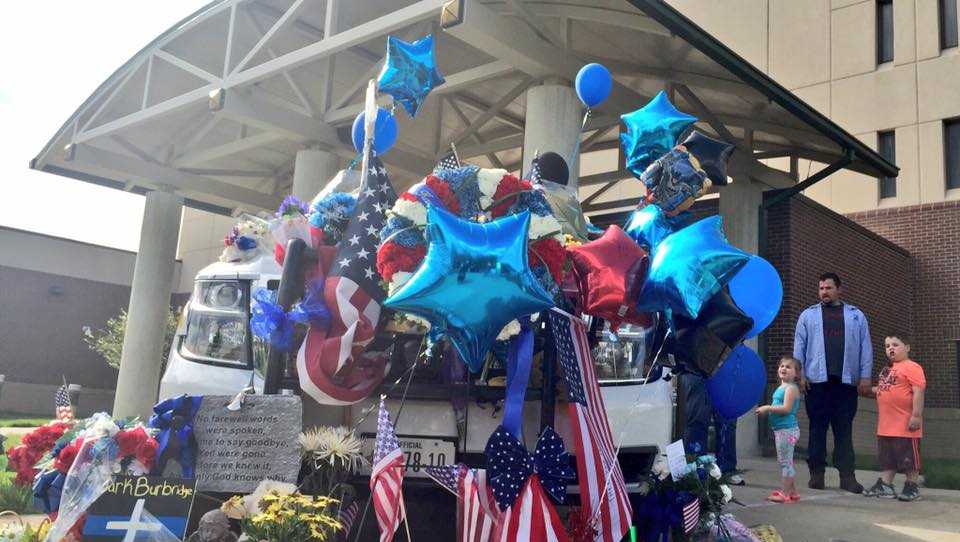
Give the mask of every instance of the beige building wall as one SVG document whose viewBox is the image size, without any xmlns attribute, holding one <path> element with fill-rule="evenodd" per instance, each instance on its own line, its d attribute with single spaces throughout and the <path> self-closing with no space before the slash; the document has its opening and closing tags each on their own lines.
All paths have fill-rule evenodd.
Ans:
<svg viewBox="0 0 960 542">
<path fill-rule="evenodd" d="M 192 292 L 195 276 L 201 269 L 212 263 L 216 262 L 223 248 L 223 239 L 238 220 L 231 217 L 215 214 L 200 210 L 184 207 L 182 218 L 177 256 L 183 262 L 179 279 L 174 286 L 174 293 L 188 293 Z"/>
<path fill-rule="evenodd" d="M 960 199 L 960 189 L 947 191 L 944 168 L 943 120 L 960 117 L 960 49 L 939 50 L 938 2 L 934 0 L 894 0 L 894 60 L 877 66 L 876 1 L 868 0 L 669 0 L 670 4 L 763 71 L 871 147 L 876 148 L 878 132 L 895 130 L 896 162 L 900 169 L 896 198 L 879 199 L 879 182 L 869 177 L 845 171 L 835 174 L 806 191 L 806 195 L 840 213 Z M 818 171 L 824 165 L 800 161 L 801 178 Z M 784 168 L 785 162 L 770 162 L 771 166 Z"/>
</svg>

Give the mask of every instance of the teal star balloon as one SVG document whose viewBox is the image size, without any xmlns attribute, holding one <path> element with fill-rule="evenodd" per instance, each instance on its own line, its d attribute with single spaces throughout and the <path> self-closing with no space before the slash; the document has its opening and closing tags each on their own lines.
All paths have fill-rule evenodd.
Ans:
<svg viewBox="0 0 960 542">
<path fill-rule="evenodd" d="M 677 110 L 669 100 L 665 92 L 661 91 L 646 105 L 635 111 L 620 116 L 628 131 L 619 135 L 627 168 L 638 178 L 648 166 L 675 146 L 679 137 L 687 127 L 697 121 L 697 118 Z"/>
<path fill-rule="evenodd" d="M 444 78 L 437 69 L 434 54 L 434 38 L 432 34 L 411 43 L 405 42 L 393 36 L 388 36 L 386 58 L 378 79 L 377 84 L 379 90 L 390 95 L 403 106 L 411 117 L 415 116 L 426 97 L 433 88 L 444 83 Z"/>
<path fill-rule="evenodd" d="M 429 244 L 424 261 L 409 281 L 384 302 L 384 306 L 423 317 L 431 323 L 431 337 L 448 336 L 471 371 L 481 371 L 487 351 L 504 326 L 514 319 L 552 307 L 554 303 L 530 269 L 528 261 L 527 238 L 530 220 L 530 211 L 504 217 L 487 223 L 477 223 L 466 221 L 438 207 L 429 206 L 427 233 Z"/>
<path fill-rule="evenodd" d="M 722 219 L 718 216 L 711 216 L 669 235 L 660 242 L 652 259 L 646 280 L 641 290 L 637 310 L 642 311 L 669 311 L 681 314 L 691 319 L 696 319 L 705 303 L 736 275 L 739 270 L 749 261 L 750 255 L 729 244 L 722 230 Z"/>
</svg>

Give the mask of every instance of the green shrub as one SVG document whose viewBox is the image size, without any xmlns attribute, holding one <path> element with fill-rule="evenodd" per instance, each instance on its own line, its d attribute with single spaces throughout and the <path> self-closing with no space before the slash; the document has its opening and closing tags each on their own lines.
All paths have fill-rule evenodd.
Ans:
<svg viewBox="0 0 960 542">
<path fill-rule="evenodd" d="M 0 476 L 0 511 L 10 510 L 19 514 L 27 514 L 36 513 L 32 504 L 32 488 L 13 484 L 11 479 Z"/>
</svg>

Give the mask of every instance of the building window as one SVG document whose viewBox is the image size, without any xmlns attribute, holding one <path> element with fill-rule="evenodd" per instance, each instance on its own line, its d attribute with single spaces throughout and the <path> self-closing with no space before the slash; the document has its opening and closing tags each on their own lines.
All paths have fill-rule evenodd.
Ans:
<svg viewBox="0 0 960 542">
<path fill-rule="evenodd" d="M 957 8 L 958 0 L 939 0 L 940 50 L 952 48 L 958 46 L 958 31 Z"/>
<path fill-rule="evenodd" d="M 960 189 L 960 119 L 952 119 L 944 122 L 944 137 L 945 149 L 944 147 L 946 187 L 948 189 Z"/>
<path fill-rule="evenodd" d="M 878 133 L 878 151 L 880 155 L 890 163 L 895 163 L 896 158 L 895 145 L 895 131 L 887 131 Z M 896 197 L 896 177 L 880 177 L 880 199 L 891 198 Z"/>
<path fill-rule="evenodd" d="M 893 25 L 894 17 L 892 0 L 877 0 L 877 63 L 880 64 L 893 61 L 894 57 L 894 39 L 893 34 L 894 30 Z"/>
</svg>

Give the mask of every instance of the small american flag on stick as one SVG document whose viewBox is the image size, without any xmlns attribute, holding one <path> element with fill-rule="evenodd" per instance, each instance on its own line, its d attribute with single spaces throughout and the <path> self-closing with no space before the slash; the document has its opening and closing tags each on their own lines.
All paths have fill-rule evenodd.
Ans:
<svg viewBox="0 0 960 542">
<path fill-rule="evenodd" d="M 58 421 L 63 422 L 69 422 L 75 419 L 67 385 L 65 381 L 57 390 L 55 394 L 55 416 Z"/>
<path fill-rule="evenodd" d="M 380 542 L 391 542 L 401 521 L 405 521 L 402 490 L 402 483 L 405 470 L 405 459 L 394 431 L 383 397 L 381 397 L 378 416 L 377 431 L 374 449 L 373 464 L 370 481 L 371 497 L 380 531 Z"/>
<path fill-rule="evenodd" d="M 684 505 L 682 509 L 683 515 L 684 534 L 690 534 L 695 529 L 699 522 L 700 510 L 700 503 L 699 498 L 694 497 L 690 502 Z"/>
</svg>

